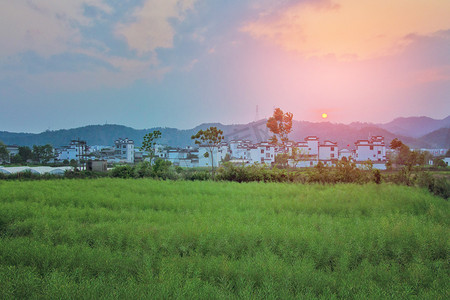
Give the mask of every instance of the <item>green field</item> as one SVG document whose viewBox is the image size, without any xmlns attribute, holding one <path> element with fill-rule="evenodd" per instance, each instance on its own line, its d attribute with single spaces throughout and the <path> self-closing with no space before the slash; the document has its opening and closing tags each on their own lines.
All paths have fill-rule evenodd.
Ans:
<svg viewBox="0 0 450 300">
<path fill-rule="evenodd" d="M 21 298 L 188 298 L 218 299 L 249 298 L 324 298 L 388 298 L 449 299 L 450 265 L 449 259 L 450 213 L 448 202 L 421 189 L 386 184 L 352 185 L 305 185 L 266 183 L 199 182 L 107 179 L 93 180 L 16 181 L 0 182 L 0 299 Z"/>
</svg>

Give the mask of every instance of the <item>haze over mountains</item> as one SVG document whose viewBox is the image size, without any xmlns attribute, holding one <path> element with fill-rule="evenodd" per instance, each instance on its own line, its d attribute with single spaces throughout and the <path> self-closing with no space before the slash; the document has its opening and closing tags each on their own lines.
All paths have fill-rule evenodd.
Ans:
<svg viewBox="0 0 450 300">
<path fill-rule="evenodd" d="M 157 129 L 163 133 L 159 143 L 174 147 L 184 147 L 193 144 L 191 136 L 200 130 L 211 126 L 215 126 L 223 130 L 226 139 L 243 138 L 257 142 L 267 139 L 270 134 L 265 126 L 265 120 L 246 124 L 226 125 L 215 123 L 202 124 L 192 129 L 182 130 L 171 128 L 153 128 L 140 130 L 120 125 L 92 125 L 76 128 L 42 132 L 38 134 L 26 133 L 15 133 L 0 131 L 0 140 L 9 145 L 31 146 L 36 145 L 51 144 L 55 147 L 66 145 L 73 139 L 79 138 L 87 141 L 88 145 L 112 145 L 116 139 L 120 137 L 133 139 L 137 147 L 141 146 L 142 139 L 145 134 Z M 337 124 L 326 122 L 319 122 L 293 121 L 293 131 L 290 135 L 290 140 L 301 141 L 307 136 L 314 135 L 319 137 L 321 141 L 330 140 L 338 143 L 340 148 L 352 148 L 357 139 L 366 139 L 372 135 L 383 135 L 387 144 L 393 139 L 398 138 L 412 148 L 450 148 L 450 115 L 444 119 L 438 120 L 427 117 L 418 117 L 398 118 L 386 124 L 357 123 L 345 124 Z"/>
</svg>

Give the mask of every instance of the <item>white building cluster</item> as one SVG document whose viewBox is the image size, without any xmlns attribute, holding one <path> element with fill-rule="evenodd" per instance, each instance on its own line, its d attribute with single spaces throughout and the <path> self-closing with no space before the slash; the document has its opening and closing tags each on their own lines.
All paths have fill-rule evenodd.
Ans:
<svg viewBox="0 0 450 300">
<path fill-rule="evenodd" d="M 77 140 L 72 140 L 69 145 L 58 148 L 55 149 L 56 160 L 61 162 L 66 160 L 69 161 L 74 160 L 79 162 L 81 160 L 104 160 L 110 163 L 135 163 L 135 152 L 134 141 L 127 138 L 118 138 L 115 142 L 113 147 L 107 146 L 88 146 L 85 141 Z"/>
<path fill-rule="evenodd" d="M 229 161 L 233 163 L 245 165 L 260 164 L 272 165 L 275 161 L 276 156 L 280 154 L 286 154 L 289 158 L 295 150 L 297 159 L 288 159 L 289 165 L 293 167 L 311 167 L 315 166 L 320 162 L 325 165 L 331 166 L 336 161 L 344 158 L 355 162 L 359 165 L 370 160 L 375 168 L 385 169 L 386 157 L 386 149 L 383 136 L 374 136 L 367 140 L 358 140 L 355 144 L 355 150 L 343 149 L 339 150 L 338 143 L 326 140 L 320 143 L 318 136 L 309 136 L 300 142 L 288 142 L 283 146 L 279 146 L 266 142 L 257 143 L 255 144 L 248 140 L 232 140 L 227 143 L 224 142 L 217 146 L 213 147 L 206 145 L 200 145 L 198 149 L 189 148 L 179 149 L 171 149 L 160 146 L 156 147 L 156 157 L 170 161 L 176 166 L 189 167 L 210 167 L 212 163 L 216 168 L 225 161 Z M 211 151 L 213 159 L 211 161 Z"/>
</svg>

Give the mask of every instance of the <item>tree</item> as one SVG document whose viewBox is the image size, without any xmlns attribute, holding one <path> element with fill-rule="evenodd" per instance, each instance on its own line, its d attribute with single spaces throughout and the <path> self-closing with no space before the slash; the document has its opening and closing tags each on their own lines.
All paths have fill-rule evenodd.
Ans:
<svg viewBox="0 0 450 300">
<path fill-rule="evenodd" d="M 396 154 L 393 160 L 397 165 L 402 165 L 407 166 L 410 171 L 412 169 L 411 168 L 417 164 L 420 164 L 420 160 L 419 153 L 410 150 L 410 148 L 406 145 L 396 138 L 395 139 L 391 141 L 390 146 L 391 149 L 395 150 Z"/>
<path fill-rule="evenodd" d="M 152 165 L 153 159 L 155 155 L 155 150 L 156 140 L 160 138 L 161 137 L 161 133 L 158 129 L 154 131 L 149 133 L 144 136 L 142 145 L 140 149 L 141 151 L 145 151 L 149 153 L 148 157 L 150 158 L 150 165 Z"/>
<path fill-rule="evenodd" d="M 292 130 L 292 122 L 293 114 L 289 112 L 284 113 L 279 107 L 274 110 L 273 116 L 269 118 L 266 124 L 268 128 L 273 134 L 270 141 L 275 144 L 282 145 L 288 141 L 288 135 Z"/>
<path fill-rule="evenodd" d="M 215 174 L 214 163 L 214 157 L 213 153 L 215 148 L 217 148 L 224 139 L 223 131 L 214 127 L 210 127 L 205 130 L 199 130 L 196 135 L 191 136 L 191 139 L 195 140 L 195 144 L 201 145 L 206 147 L 207 151 L 204 155 L 204 157 L 210 157 L 211 161 L 212 173 L 213 179 Z"/>
<path fill-rule="evenodd" d="M 27 162 L 29 160 L 33 158 L 32 150 L 27 146 L 19 146 L 18 151 L 20 152 L 18 153 L 23 161 L 23 162 Z"/>
<path fill-rule="evenodd" d="M 34 145 L 32 150 L 33 158 L 34 161 L 42 163 L 46 163 L 54 157 L 53 147 L 49 144 L 45 144 L 47 145 L 41 146 Z"/>
<path fill-rule="evenodd" d="M 276 155 L 275 160 L 274 162 L 277 167 L 282 168 L 286 168 L 288 165 L 289 154 L 285 153 L 281 153 Z"/>
<path fill-rule="evenodd" d="M 23 163 L 23 159 L 20 154 L 15 154 L 17 155 L 13 155 L 10 160 L 12 162 L 10 163 L 17 164 L 21 164 Z"/>
<path fill-rule="evenodd" d="M 390 144 L 390 148 L 393 150 L 397 150 L 398 149 L 404 145 L 401 141 L 396 138 L 392 140 Z"/>
<path fill-rule="evenodd" d="M 9 161 L 9 153 L 7 149 L 6 145 L 2 144 L 4 143 L 0 141 L 0 161 L 7 162 Z"/>
<path fill-rule="evenodd" d="M 292 149 L 292 153 L 290 157 L 292 159 L 294 168 L 295 167 L 297 167 L 297 165 L 300 161 L 304 161 L 307 160 L 307 156 L 305 151 L 304 150 L 297 147 L 293 147 Z"/>
</svg>

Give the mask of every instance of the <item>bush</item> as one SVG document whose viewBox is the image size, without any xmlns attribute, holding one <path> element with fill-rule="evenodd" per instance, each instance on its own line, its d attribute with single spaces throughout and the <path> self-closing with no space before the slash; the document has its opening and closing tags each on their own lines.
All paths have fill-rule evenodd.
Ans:
<svg viewBox="0 0 450 300">
<path fill-rule="evenodd" d="M 134 167 L 127 165 L 123 166 L 118 166 L 114 168 L 111 172 L 111 177 L 120 178 L 124 178 L 124 179 L 128 178 L 132 178 L 136 175 L 134 174 L 135 172 Z"/>
<path fill-rule="evenodd" d="M 161 159 L 157 159 L 154 163 L 152 171 L 152 177 L 159 179 L 167 180 L 168 179 L 174 180 L 178 179 L 178 175 L 175 170 L 175 169 L 170 161 L 168 161 Z"/>
<path fill-rule="evenodd" d="M 445 199 L 448 199 L 450 196 L 450 185 L 449 181 L 444 178 L 440 177 L 441 178 L 436 178 L 434 183 L 433 194 L 434 194 L 441 197 Z"/>
<path fill-rule="evenodd" d="M 141 178 L 147 177 L 151 177 L 153 172 L 153 170 L 151 164 L 148 162 L 144 161 L 135 167 L 136 175 L 136 177 Z"/>
<path fill-rule="evenodd" d="M 380 184 L 381 182 L 381 174 L 380 170 L 376 169 L 374 169 L 373 172 L 373 180 L 376 184 Z"/>
<path fill-rule="evenodd" d="M 192 181 L 204 181 L 209 180 L 211 179 L 211 175 L 209 171 L 200 171 L 194 170 L 192 171 L 188 170 L 184 170 L 184 171 L 182 174 L 182 179 Z"/>
</svg>

